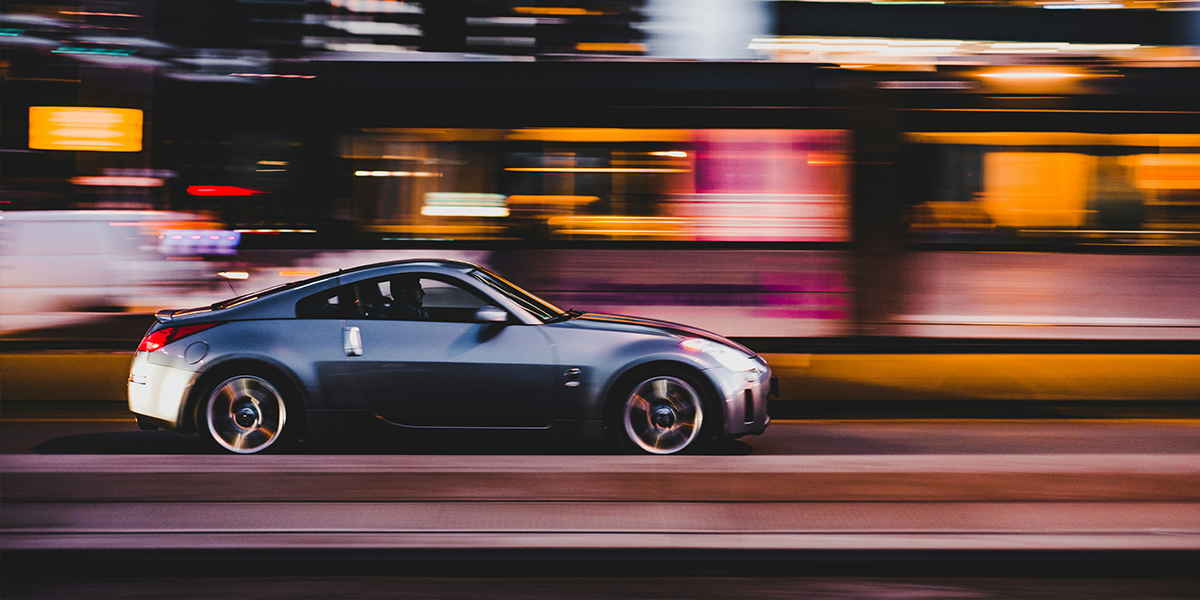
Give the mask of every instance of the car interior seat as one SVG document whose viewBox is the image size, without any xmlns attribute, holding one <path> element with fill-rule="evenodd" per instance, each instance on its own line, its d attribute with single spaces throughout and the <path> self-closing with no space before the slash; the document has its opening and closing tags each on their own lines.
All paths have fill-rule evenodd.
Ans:
<svg viewBox="0 0 1200 600">
<path fill-rule="evenodd" d="M 382 295 L 377 282 L 367 282 L 357 286 L 357 301 L 360 315 L 365 318 L 383 318 L 385 310 L 388 304 L 386 296 Z"/>
</svg>

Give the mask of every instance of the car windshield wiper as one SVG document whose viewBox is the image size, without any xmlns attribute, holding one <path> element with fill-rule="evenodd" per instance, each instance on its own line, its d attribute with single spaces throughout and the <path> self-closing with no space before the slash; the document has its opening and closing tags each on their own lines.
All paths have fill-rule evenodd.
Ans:
<svg viewBox="0 0 1200 600">
<path fill-rule="evenodd" d="M 567 311 L 549 319 L 544 323 L 555 323 L 570 320 L 578 317 L 584 314 L 582 311 L 572 309 L 568 309 Z"/>
</svg>

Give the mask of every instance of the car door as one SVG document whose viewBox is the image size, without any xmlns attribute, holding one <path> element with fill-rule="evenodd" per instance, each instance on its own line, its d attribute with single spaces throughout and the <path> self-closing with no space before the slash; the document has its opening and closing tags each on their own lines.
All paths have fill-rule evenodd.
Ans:
<svg viewBox="0 0 1200 600">
<path fill-rule="evenodd" d="M 367 303 L 383 300 L 384 308 L 365 312 L 345 323 L 361 341 L 361 355 L 347 357 L 348 370 L 364 401 L 380 416 L 393 423 L 411 426 L 481 427 L 541 427 L 553 422 L 555 410 L 555 365 L 550 341 L 537 327 L 517 323 L 475 323 L 475 312 L 492 301 L 469 285 L 448 277 L 425 276 L 419 277 L 426 316 L 412 317 L 413 312 L 401 309 L 402 294 L 389 279 L 377 279 L 360 283 L 355 293 Z"/>
<path fill-rule="evenodd" d="M 343 286 L 318 292 L 299 301 L 296 306 L 297 317 L 295 321 L 288 321 L 283 329 L 278 331 L 279 339 L 299 356 L 303 356 L 309 363 L 309 371 L 317 383 L 317 390 L 307 408 L 311 410 L 361 410 L 362 406 L 357 397 L 353 382 L 346 370 L 345 351 L 344 347 L 346 336 L 345 318 L 354 315 L 355 306 L 351 288 Z"/>
</svg>

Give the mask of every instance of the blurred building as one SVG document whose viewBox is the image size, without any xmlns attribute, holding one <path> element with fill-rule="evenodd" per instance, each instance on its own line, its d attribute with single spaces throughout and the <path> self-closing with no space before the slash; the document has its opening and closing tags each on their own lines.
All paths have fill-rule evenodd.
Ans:
<svg viewBox="0 0 1200 600">
<path fill-rule="evenodd" d="M 714 0 L 700 4 L 667 0 L 571 3 L 468 0 L 421 2 L 378 0 L 168 2 L 136 1 L 3 4 L 3 189 L 7 208 L 167 208 L 198 212 L 236 228 L 316 231 L 336 245 L 375 244 L 388 239 L 828 242 L 893 248 L 898 243 L 1019 242 L 1191 243 L 1196 236 L 1197 111 L 1200 19 L 1195 2 L 837 2 Z M 137 132 L 88 123 L 117 116 L 92 109 L 140 120 Z M 37 137 L 60 129 L 73 132 L 64 143 Z M 98 146 L 116 134 L 139 145 Z"/>
<path fill-rule="evenodd" d="M 5 211 L 51 209 L 166 209 L 187 213 L 213 231 L 160 232 L 155 257 L 194 264 L 196 272 L 246 272 L 254 284 L 312 270 L 275 267 L 275 261 L 311 261 L 322 269 L 344 264 L 339 252 L 489 252 L 486 260 L 562 304 L 685 320 L 738 336 L 885 335 L 1195 338 L 1195 248 L 1200 246 L 1200 5 L 1191 1 L 1026 0 L 986 2 L 821 2 L 740 0 L 582 2 L 459 0 L 426 3 L 385 0 L 159 2 L 150 0 L 0 4 L 0 207 Z M 138 225 L 139 239 L 156 239 L 148 225 Z"/>
</svg>

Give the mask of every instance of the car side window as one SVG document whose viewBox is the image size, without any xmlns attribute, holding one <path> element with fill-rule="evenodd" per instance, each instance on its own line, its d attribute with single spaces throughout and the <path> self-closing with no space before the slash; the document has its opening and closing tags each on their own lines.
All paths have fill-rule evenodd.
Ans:
<svg viewBox="0 0 1200 600">
<path fill-rule="evenodd" d="M 442 322 L 472 323 L 479 308 L 494 303 L 484 295 L 460 283 L 416 275 L 401 275 L 361 282 L 354 287 L 355 314 L 359 318 L 395 320 L 424 320 Z"/>
<path fill-rule="evenodd" d="M 361 282 L 354 287 L 355 316 L 359 318 L 376 319 L 386 318 L 392 303 L 392 299 L 387 293 L 380 280 Z"/>
<path fill-rule="evenodd" d="M 452 319 L 455 320 L 473 320 L 474 314 L 478 309 L 490 303 L 487 299 L 481 297 L 476 293 L 455 285 L 442 281 L 425 279 L 421 281 L 425 292 L 424 305 L 427 310 L 435 311 L 439 314 L 447 316 L 453 315 L 455 311 L 467 311 L 466 319 Z"/>
<path fill-rule="evenodd" d="M 352 291 L 347 285 L 315 294 L 302 299 L 296 305 L 297 318 L 305 319 L 338 319 L 351 317 L 353 313 Z"/>
</svg>

